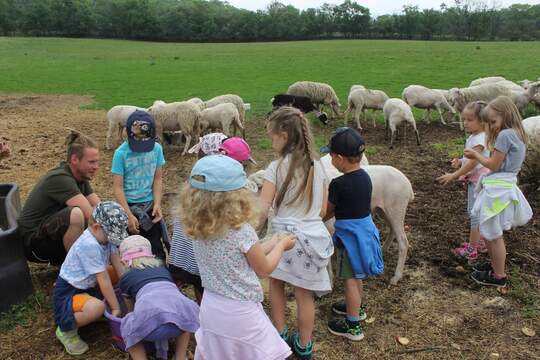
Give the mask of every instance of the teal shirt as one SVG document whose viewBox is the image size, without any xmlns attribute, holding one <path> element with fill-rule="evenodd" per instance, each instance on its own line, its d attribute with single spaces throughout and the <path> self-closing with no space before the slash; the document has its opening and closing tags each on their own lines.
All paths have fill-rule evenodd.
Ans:
<svg viewBox="0 0 540 360">
<path fill-rule="evenodd" d="M 148 152 L 132 152 L 127 142 L 125 142 L 117 148 L 113 156 L 111 172 L 116 175 L 123 176 L 123 188 L 127 202 L 131 204 L 148 202 L 153 200 L 153 186 L 154 176 L 157 168 L 162 167 L 165 163 L 162 147 L 160 144 L 156 143 L 152 151 Z"/>
</svg>

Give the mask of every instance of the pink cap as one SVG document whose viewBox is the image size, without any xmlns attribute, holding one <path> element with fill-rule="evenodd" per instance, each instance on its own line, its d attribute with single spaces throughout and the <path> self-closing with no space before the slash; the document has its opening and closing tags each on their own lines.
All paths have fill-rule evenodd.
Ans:
<svg viewBox="0 0 540 360">
<path fill-rule="evenodd" d="M 257 163 L 252 159 L 251 155 L 251 151 L 249 146 L 247 142 L 243 139 L 239 137 L 233 137 L 224 140 L 219 148 L 222 153 L 238 161 L 244 161 L 248 160 L 255 164 Z"/>
</svg>

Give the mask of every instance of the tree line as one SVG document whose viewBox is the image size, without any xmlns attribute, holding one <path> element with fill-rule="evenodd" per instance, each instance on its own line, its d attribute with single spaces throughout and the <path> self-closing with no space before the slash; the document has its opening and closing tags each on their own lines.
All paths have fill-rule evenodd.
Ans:
<svg viewBox="0 0 540 360">
<path fill-rule="evenodd" d="M 265 10 L 253 11 L 235 8 L 225 1 L 181 0 L 0 0 L 0 34 L 9 35 L 114 38 L 163 41 L 208 42 L 224 42 L 294 40 L 348 38 L 451 40 L 540 40 L 540 5 L 515 4 L 505 8 L 490 7 L 481 1 L 454 0 L 452 5 L 443 4 L 437 9 L 421 9 L 417 6 L 404 6 L 401 13 L 372 17 L 369 9 L 350 0 L 337 5 L 325 4 L 318 8 L 312 8 L 301 11 L 293 6 L 274 1 L 269 4 Z"/>
</svg>

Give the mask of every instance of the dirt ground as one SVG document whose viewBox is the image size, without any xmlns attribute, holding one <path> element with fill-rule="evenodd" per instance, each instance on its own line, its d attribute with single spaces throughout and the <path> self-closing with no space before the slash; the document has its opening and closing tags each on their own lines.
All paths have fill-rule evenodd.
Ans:
<svg viewBox="0 0 540 360">
<path fill-rule="evenodd" d="M 451 256 L 450 249 L 466 240 L 468 233 L 465 190 L 457 185 L 442 187 L 435 182 L 436 177 L 449 169 L 449 157 L 434 145 L 462 136 L 458 128 L 445 126 L 438 123 L 421 124 L 419 128 L 423 144 L 417 147 L 409 130 L 406 145 L 399 139 L 394 150 L 389 150 L 384 141 L 384 130 L 381 125 L 374 130 L 370 125 L 364 135 L 367 143 L 375 148 L 369 159 L 372 164 L 385 164 L 397 167 L 412 181 L 416 199 L 410 204 L 406 220 L 410 247 L 403 280 L 396 286 L 388 285 L 398 257 L 395 243 L 385 255 L 386 273 L 379 278 L 367 281 L 365 296 L 368 314 L 374 321 L 364 326 L 366 336 L 363 341 L 354 343 L 329 335 L 325 324 L 331 317 L 331 304 L 344 296 L 342 286 L 338 283 L 333 294 L 317 300 L 315 339 L 316 360 L 349 359 L 540 359 L 540 313 L 538 307 L 540 299 L 540 218 L 537 214 L 528 225 L 507 234 L 508 260 L 512 281 L 508 293 L 503 294 L 495 289 L 477 286 L 469 278 L 469 267 Z M 93 100 L 88 97 L 65 95 L 18 95 L 0 94 L 0 139 L 12 143 L 12 157 L 0 165 L 0 182 L 14 182 L 18 184 L 23 202 L 40 176 L 64 158 L 63 140 L 69 128 L 80 130 L 98 140 L 101 152 L 100 172 L 91 184 L 102 199 L 112 199 L 111 159 L 113 152 L 103 149 L 107 127 L 104 111 L 83 111 L 78 107 Z M 52 311 L 46 303 L 27 326 L 19 326 L 0 335 L 0 359 L 58 359 L 69 358 L 55 338 Z M 180 184 L 195 161 L 193 156 L 182 157 L 180 148 L 168 147 L 166 153 L 164 196 L 169 215 Z M 90 344 L 90 351 L 80 359 L 123 359 L 127 356 L 112 347 L 107 323 L 101 322 L 81 330 L 82 337 Z M 46 294 L 49 301 L 58 270 L 53 267 L 31 264 L 31 272 L 35 288 Z M 262 119 L 252 119 L 247 124 L 247 141 L 252 144 L 265 135 Z M 273 157 L 270 149 L 253 154 L 262 169 Z M 540 210 L 539 191 L 525 193 L 536 215 Z M 295 328 L 295 304 L 290 297 L 289 327 Z M 314 133 L 329 136 L 333 128 L 323 128 L 314 123 Z M 406 336 L 411 343 L 405 347 L 396 342 L 395 336 Z M 536 330 L 536 335 L 530 338 L 522 333 L 523 326 Z"/>
</svg>

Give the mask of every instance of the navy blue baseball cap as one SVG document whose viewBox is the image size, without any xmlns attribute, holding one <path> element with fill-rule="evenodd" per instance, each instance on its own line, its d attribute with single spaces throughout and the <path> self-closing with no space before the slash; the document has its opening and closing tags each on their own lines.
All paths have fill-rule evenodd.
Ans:
<svg viewBox="0 0 540 360">
<path fill-rule="evenodd" d="M 153 150 L 156 139 L 156 129 L 155 122 L 151 114 L 147 112 L 139 110 L 135 110 L 128 118 L 126 126 L 129 148 L 134 152 L 149 152 Z"/>
<path fill-rule="evenodd" d="M 320 148 L 320 153 L 332 153 L 344 156 L 359 156 L 364 152 L 365 148 L 365 143 L 362 137 L 359 132 L 354 129 L 346 127 L 337 128 L 334 134 L 331 138 L 328 144 Z"/>
</svg>

